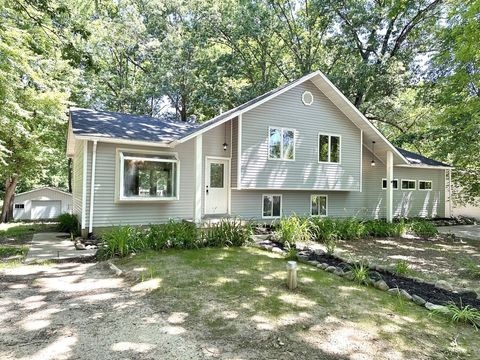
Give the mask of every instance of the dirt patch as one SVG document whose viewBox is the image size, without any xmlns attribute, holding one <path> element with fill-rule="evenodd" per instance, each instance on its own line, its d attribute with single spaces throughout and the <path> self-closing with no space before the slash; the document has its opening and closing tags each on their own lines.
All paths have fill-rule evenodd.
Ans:
<svg viewBox="0 0 480 360">
<path fill-rule="evenodd" d="M 144 298 L 144 292 L 133 291 L 130 284 L 115 276 L 103 265 L 95 264 L 64 263 L 45 266 L 21 266 L 0 271 L 0 354 L 1 360 L 20 359 L 119 359 L 205 359 L 202 345 L 194 340 L 191 334 L 179 328 L 173 329 L 170 323 Z"/>
</svg>

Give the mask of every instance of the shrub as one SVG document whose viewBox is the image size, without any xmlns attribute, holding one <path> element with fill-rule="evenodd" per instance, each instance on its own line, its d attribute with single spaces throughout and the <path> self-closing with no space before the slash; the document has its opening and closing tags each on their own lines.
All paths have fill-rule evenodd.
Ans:
<svg viewBox="0 0 480 360">
<path fill-rule="evenodd" d="M 345 219 L 338 219 L 336 222 L 336 230 L 338 239 L 347 240 L 356 240 L 361 238 L 365 236 L 366 232 L 365 231 L 365 227 L 364 223 L 355 218 L 349 218 Z"/>
<path fill-rule="evenodd" d="M 111 258 L 115 256 L 124 257 L 140 250 L 145 249 L 145 245 L 138 229 L 130 226 L 117 226 L 102 234 L 102 238 L 104 242 L 103 246 L 99 248 L 97 255 L 99 258 L 104 259 Z"/>
<path fill-rule="evenodd" d="M 406 225 L 403 219 L 398 222 L 390 223 L 383 220 L 373 220 L 365 221 L 364 225 L 365 227 L 365 234 L 370 236 L 377 237 L 399 237 L 403 235 L 406 231 Z"/>
<path fill-rule="evenodd" d="M 419 220 L 414 220 L 410 225 L 410 231 L 415 235 L 420 237 L 424 239 L 427 239 L 435 236 L 438 235 L 438 231 L 433 222 L 421 219 L 417 219 Z"/>
<path fill-rule="evenodd" d="M 148 245 L 148 248 L 154 250 L 159 250 L 169 248 L 177 248 L 186 249 L 195 248 L 200 245 L 199 241 L 198 230 L 194 223 L 183 221 L 176 221 L 170 220 L 168 223 L 149 226 L 145 231 L 146 240 Z"/>
<path fill-rule="evenodd" d="M 410 273 L 411 271 L 409 267 L 409 263 L 404 260 L 400 260 L 395 264 L 394 273 L 398 275 L 406 275 Z"/>
<path fill-rule="evenodd" d="M 474 279 L 480 279 L 480 264 L 477 263 L 474 259 L 470 258 L 466 258 L 464 261 L 464 265 L 465 269 L 464 271 L 466 275 Z"/>
<path fill-rule="evenodd" d="M 326 250 L 327 254 L 332 255 L 334 254 L 337 244 L 337 241 L 335 237 L 333 237 L 328 240 L 325 240 L 324 243 L 326 247 Z"/>
<path fill-rule="evenodd" d="M 297 250 L 293 247 L 289 249 L 289 250 L 285 255 L 285 259 L 288 260 L 297 260 Z"/>
<path fill-rule="evenodd" d="M 312 236 L 313 240 L 320 242 L 324 242 L 333 239 L 337 240 L 336 221 L 330 218 L 325 218 L 313 217 L 309 219 L 309 231 Z"/>
<path fill-rule="evenodd" d="M 359 284 L 366 284 L 368 283 L 369 275 L 369 268 L 366 264 L 360 263 L 356 264 L 355 263 L 351 270 L 352 274 L 352 279 Z"/>
<path fill-rule="evenodd" d="M 452 321 L 457 322 L 462 322 L 467 323 L 473 326 L 477 331 L 480 324 L 480 311 L 467 304 L 464 308 L 460 303 L 460 307 L 453 303 L 445 305 L 446 311 L 438 310 L 434 310 L 435 313 L 440 313 L 446 315 L 450 317 Z"/>
<path fill-rule="evenodd" d="M 294 215 L 294 216 L 282 218 L 279 222 L 277 228 L 277 235 L 280 241 L 285 247 L 289 248 L 293 245 L 300 241 L 308 241 L 310 238 L 309 224 L 307 220 Z"/>
<path fill-rule="evenodd" d="M 59 215 L 57 219 L 58 223 L 57 227 L 59 231 L 69 233 L 75 236 L 79 235 L 79 222 L 77 216 L 72 214 L 66 213 Z"/>
<path fill-rule="evenodd" d="M 203 245 L 211 247 L 227 247 L 232 246 L 236 247 L 245 245 L 251 241 L 253 233 L 252 227 L 250 223 L 242 223 L 242 221 L 238 219 L 223 219 L 217 223 L 213 223 L 206 229 L 202 232 L 203 241 Z"/>
</svg>

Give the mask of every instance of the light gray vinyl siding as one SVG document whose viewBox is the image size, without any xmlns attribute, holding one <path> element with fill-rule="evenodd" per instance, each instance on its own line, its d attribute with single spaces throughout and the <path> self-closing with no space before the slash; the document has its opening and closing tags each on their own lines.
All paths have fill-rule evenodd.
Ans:
<svg viewBox="0 0 480 360">
<path fill-rule="evenodd" d="M 393 170 L 393 178 L 398 180 L 398 190 L 393 190 L 393 210 L 394 216 L 409 217 L 426 217 L 445 216 L 445 170 L 437 169 L 408 168 L 395 166 Z M 377 159 L 375 167 L 370 166 L 372 155 L 368 150 L 364 148 L 363 197 L 364 207 L 368 210 L 367 217 L 382 218 L 386 216 L 386 190 L 382 190 L 382 178 L 386 178 L 386 166 Z M 401 179 L 410 179 L 416 181 L 416 190 L 401 190 Z M 418 189 L 418 180 L 428 180 L 432 181 L 432 191 L 422 191 Z"/>
<path fill-rule="evenodd" d="M 236 118 L 231 121 L 232 133 L 232 142 L 231 147 L 232 151 L 231 166 L 231 187 L 233 188 L 237 187 L 237 179 L 238 149 L 238 119 Z"/>
<path fill-rule="evenodd" d="M 363 192 L 341 191 L 308 191 L 258 190 L 232 190 L 232 214 L 247 219 L 262 220 L 262 194 L 282 194 L 282 215 L 286 216 L 294 214 L 301 215 L 309 215 L 310 209 L 310 196 L 314 194 L 323 194 L 328 196 L 328 216 L 333 217 L 386 218 L 386 190 L 382 190 L 382 179 L 386 177 L 386 167 L 376 158 L 376 167 L 371 167 L 371 154 L 364 148 L 363 155 Z M 399 187 L 402 179 L 409 179 L 416 180 L 416 190 L 407 191 L 399 189 L 393 191 L 393 202 L 394 216 L 409 217 L 445 217 L 445 171 L 437 169 L 426 169 L 394 167 L 394 179 L 399 179 Z M 418 180 L 432 180 L 432 191 L 418 191 Z"/>
<path fill-rule="evenodd" d="M 83 154 L 84 142 L 81 140 L 75 140 L 75 149 L 73 158 L 72 162 L 72 189 L 73 205 L 72 213 L 76 215 L 81 224 L 82 211 L 83 187 Z"/>
<path fill-rule="evenodd" d="M 231 122 L 227 122 L 204 133 L 202 143 L 203 143 L 202 158 L 202 187 L 203 191 L 202 196 L 202 212 L 205 205 L 205 182 L 206 160 L 207 157 L 217 157 L 230 159 L 233 150 L 230 143 L 231 133 Z M 227 142 L 227 150 L 223 150 L 223 143 Z M 194 188 L 194 179 L 192 179 L 192 185 Z M 229 172 L 231 175 L 231 168 Z"/>
<path fill-rule="evenodd" d="M 194 142 L 190 141 L 173 149 L 154 148 L 111 144 L 112 143 L 98 143 L 95 184 L 94 211 L 93 228 L 127 224 L 136 225 L 141 225 L 165 222 L 171 219 L 191 219 L 193 215 L 194 183 L 195 176 L 194 169 Z M 138 202 L 132 203 L 116 202 L 115 195 L 115 184 L 119 180 L 116 174 L 116 148 L 128 149 L 132 152 L 141 154 L 142 150 L 169 152 L 167 151 L 177 152 L 180 162 L 180 177 L 179 200 L 152 202 Z M 88 154 L 91 159 L 91 147 Z"/>
<path fill-rule="evenodd" d="M 308 81 L 243 114 L 242 123 L 242 157 L 241 184 L 242 188 L 254 188 L 339 190 L 360 191 L 360 130 L 325 96 L 318 89 L 312 82 Z M 268 132 L 269 126 L 296 129 L 295 161 L 273 160 L 268 160 Z M 341 164 L 330 164 L 318 163 L 318 133 L 341 135 Z M 301 99 L 303 92 L 308 90 L 314 95 L 314 103 L 309 106 L 304 105 Z"/>
</svg>

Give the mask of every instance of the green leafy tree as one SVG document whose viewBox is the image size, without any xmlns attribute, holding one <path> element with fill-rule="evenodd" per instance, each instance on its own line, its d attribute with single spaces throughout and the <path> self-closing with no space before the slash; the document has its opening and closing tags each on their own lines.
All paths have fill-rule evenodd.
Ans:
<svg viewBox="0 0 480 360">
<path fill-rule="evenodd" d="M 1 1 L 0 46 L 0 115 L 0 141 L 3 151 L 0 166 L 0 179 L 4 186 L 4 199 L 0 222 L 8 221 L 11 217 L 13 196 L 18 184 L 23 181 L 32 182 L 45 175 L 45 170 L 53 163 L 58 163 L 58 158 L 64 158 L 65 114 L 69 88 L 73 73 L 67 62 L 62 59 L 56 44 L 55 34 L 51 32 L 49 24 L 45 22 L 44 14 L 22 2 L 13 3 Z M 36 17 L 37 23 L 31 20 Z"/>
</svg>

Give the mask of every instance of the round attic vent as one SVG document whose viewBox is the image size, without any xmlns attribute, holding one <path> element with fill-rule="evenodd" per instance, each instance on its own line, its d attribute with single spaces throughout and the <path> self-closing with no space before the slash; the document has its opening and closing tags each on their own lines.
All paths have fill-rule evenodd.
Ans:
<svg viewBox="0 0 480 360">
<path fill-rule="evenodd" d="M 302 102 L 305 103 L 303 104 L 308 106 L 311 105 L 313 102 L 313 96 L 311 92 L 309 91 L 305 91 L 302 95 Z"/>
</svg>

